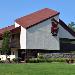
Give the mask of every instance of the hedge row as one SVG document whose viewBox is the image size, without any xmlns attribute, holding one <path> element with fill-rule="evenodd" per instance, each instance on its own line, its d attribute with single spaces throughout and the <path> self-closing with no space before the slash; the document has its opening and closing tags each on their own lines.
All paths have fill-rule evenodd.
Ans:
<svg viewBox="0 0 75 75">
<path fill-rule="evenodd" d="M 47 62 L 51 63 L 52 62 L 66 62 L 67 59 L 63 58 L 55 58 L 43 59 L 39 59 L 35 58 L 37 59 L 34 58 L 32 59 L 30 59 L 26 62 L 31 63 L 38 63 Z"/>
</svg>

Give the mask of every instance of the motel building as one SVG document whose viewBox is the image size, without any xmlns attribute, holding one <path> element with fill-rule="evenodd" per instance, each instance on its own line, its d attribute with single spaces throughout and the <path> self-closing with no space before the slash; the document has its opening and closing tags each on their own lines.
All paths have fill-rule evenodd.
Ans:
<svg viewBox="0 0 75 75">
<path fill-rule="evenodd" d="M 44 53 L 59 52 L 67 52 L 74 51 L 75 49 L 75 32 L 71 29 L 61 20 L 59 16 L 60 14 L 60 13 L 54 10 L 47 8 L 45 8 L 40 10 L 25 16 L 19 18 L 15 20 L 15 21 L 14 25 L 13 25 L 0 29 L 0 48 L 2 48 L 3 37 L 2 36 L 5 30 L 6 31 L 10 31 L 10 42 L 9 44 L 11 49 L 9 54 L 8 57 L 11 61 L 13 58 L 17 58 L 19 57 L 23 60 L 27 58 L 33 58 L 37 57 L 37 54 L 40 53 Z M 6 55 L 2 55 L 0 51 L 0 59 L 2 60 L 6 60 Z"/>
</svg>

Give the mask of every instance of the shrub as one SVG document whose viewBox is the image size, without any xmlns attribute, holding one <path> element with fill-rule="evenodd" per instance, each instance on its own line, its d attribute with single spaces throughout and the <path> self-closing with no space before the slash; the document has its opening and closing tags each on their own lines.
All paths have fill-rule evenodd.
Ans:
<svg viewBox="0 0 75 75">
<path fill-rule="evenodd" d="M 75 59 L 73 59 L 69 58 L 71 59 L 66 59 L 66 62 L 69 63 L 74 63 Z"/>
<path fill-rule="evenodd" d="M 0 59 L 0 63 L 5 63 L 5 61 L 1 60 Z"/>
<path fill-rule="evenodd" d="M 52 58 L 51 61 L 54 62 L 65 62 L 65 58 Z"/>
<path fill-rule="evenodd" d="M 46 62 L 51 63 L 52 61 L 52 59 L 46 59 Z"/>
<path fill-rule="evenodd" d="M 45 62 L 46 62 L 46 59 L 38 59 L 37 61 L 40 63 Z"/>
<path fill-rule="evenodd" d="M 44 57 L 41 53 L 38 57 L 38 59 L 44 59 Z"/>
<path fill-rule="evenodd" d="M 53 62 L 64 62 L 66 60 L 62 58 L 57 58 L 53 60 L 55 61 Z"/>
<path fill-rule="evenodd" d="M 19 58 L 15 58 L 14 57 L 13 62 L 17 63 L 20 62 L 21 59 Z"/>
<path fill-rule="evenodd" d="M 66 59 L 64 58 L 53 58 L 43 59 L 35 58 L 31 58 L 33 59 L 29 59 L 28 62 L 29 63 L 40 63 L 47 62 L 49 63 L 54 62 L 66 62 Z"/>
<path fill-rule="evenodd" d="M 38 62 L 37 58 L 33 58 L 31 59 L 30 59 L 26 62 L 31 63 L 38 63 Z"/>
</svg>

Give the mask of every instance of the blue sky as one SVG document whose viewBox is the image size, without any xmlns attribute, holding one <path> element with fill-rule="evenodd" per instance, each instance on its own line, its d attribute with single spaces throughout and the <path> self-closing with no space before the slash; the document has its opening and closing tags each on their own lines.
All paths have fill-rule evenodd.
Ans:
<svg viewBox="0 0 75 75">
<path fill-rule="evenodd" d="M 0 0 L 0 28 L 2 28 L 6 26 L 14 24 L 14 20 L 18 18 L 26 15 L 41 9 L 44 8 L 50 8 L 56 10 L 60 12 L 60 18 L 67 24 L 71 22 L 72 21 L 74 21 L 75 23 L 75 6 L 74 8 L 75 4 L 75 0 Z"/>
</svg>

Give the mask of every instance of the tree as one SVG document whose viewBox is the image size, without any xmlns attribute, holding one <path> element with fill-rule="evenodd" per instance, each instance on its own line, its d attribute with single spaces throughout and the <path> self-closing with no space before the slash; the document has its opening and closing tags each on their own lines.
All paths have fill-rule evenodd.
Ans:
<svg viewBox="0 0 75 75">
<path fill-rule="evenodd" d="M 5 31 L 3 35 L 3 39 L 2 48 L 2 52 L 7 55 L 7 53 L 8 53 L 10 49 L 9 45 L 10 37 L 10 32 L 9 31 Z"/>
<path fill-rule="evenodd" d="M 68 24 L 68 28 L 69 27 L 73 30 L 75 31 L 75 22 L 72 22 Z"/>
</svg>

